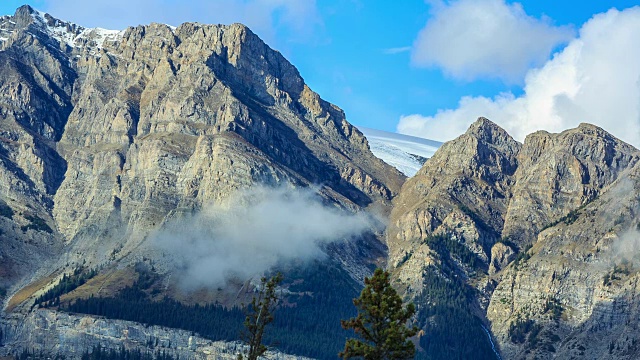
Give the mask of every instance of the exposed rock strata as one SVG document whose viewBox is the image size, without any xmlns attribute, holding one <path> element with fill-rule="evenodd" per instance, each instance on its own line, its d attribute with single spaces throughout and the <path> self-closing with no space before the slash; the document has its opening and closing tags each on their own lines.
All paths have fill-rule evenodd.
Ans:
<svg viewBox="0 0 640 360">
<path fill-rule="evenodd" d="M 131 351 L 149 352 L 153 354 L 162 354 L 182 359 L 236 359 L 239 352 L 243 350 L 243 345 L 232 342 L 212 341 L 196 336 L 192 332 L 154 326 L 149 326 L 127 321 L 106 319 L 98 317 L 68 314 L 49 310 L 40 309 L 31 313 L 25 320 L 14 327 L 5 327 L 3 331 L 5 335 L 5 345 L 11 345 L 13 352 L 25 350 L 35 353 L 54 354 L 64 354 L 68 358 L 80 358 L 83 353 L 99 346 L 108 349 L 125 349 Z M 264 358 L 278 360 L 303 360 L 307 358 L 269 351 Z M 0 346 L 0 355 L 4 349 Z"/>
<path fill-rule="evenodd" d="M 586 124 L 559 134 L 540 132 L 529 135 L 523 145 L 518 144 L 493 123 L 481 118 L 462 136 L 444 145 L 402 189 L 395 201 L 387 234 L 391 267 L 407 295 L 419 301 L 426 274 L 443 269 L 439 256 L 428 244 L 429 237 L 442 234 L 463 244 L 488 266 L 479 272 L 460 263 L 452 280 L 463 279 L 462 283 L 475 289 L 475 295 L 469 306 L 493 333 L 503 357 L 508 359 L 585 356 L 589 358 L 637 358 L 637 317 L 636 254 L 638 233 L 634 231 L 639 207 L 638 162 L 640 152 L 597 127 Z M 515 329 L 525 329 L 524 340 L 517 339 Z"/>
<path fill-rule="evenodd" d="M 344 112 L 311 90 L 293 65 L 243 25 L 206 25 L 188 22 L 175 29 L 161 23 L 134 27 L 121 31 L 85 28 L 23 6 L 12 16 L 0 17 L 0 211 L 0 285 L 8 294 L 2 300 L 5 306 L 11 301 L 14 314 L 28 313 L 34 298 L 63 272 L 81 265 L 96 269 L 108 263 L 124 266 L 154 256 L 144 243 L 147 235 L 170 218 L 200 209 L 204 204 L 224 200 L 235 191 L 257 184 L 295 187 L 318 186 L 326 203 L 354 212 L 371 208 L 386 214 L 406 177 L 371 154 L 366 138 L 346 120 Z M 362 238 L 364 243 L 332 247 L 332 254 L 355 278 L 369 273 L 370 263 L 382 261 L 387 248 L 373 235 Z M 65 315 L 48 313 L 63 322 Z M 13 317 L 8 326 L 21 320 Z"/>
<path fill-rule="evenodd" d="M 175 29 L 160 23 L 130 28 L 120 32 L 85 28 L 23 6 L 12 16 L 2 17 L 0 48 L 0 187 L 3 199 L 16 210 L 16 226 L 20 226 L 26 213 L 36 213 L 53 229 L 51 239 L 39 232 L 26 236 L 19 235 L 0 252 L 32 265 L 4 267 L 16 276 L 37 268 L 47 254 L 56 255 L 64 245 L 67 256 L 57 265 L 85 261 L 94 266 L 104 262 L 116 248 L 122 255 L 135 253 L 148 232 L 163 223 L 167 215 L 175 211 L 195 211 L 205 203 L 221 200 L 236 190 L 255 184 L 305 186 L 320 184 L 323 197 L 339 206 L 356 212 L 370 206 L 388 211 L 391 198 L 398 192 L 405 176 L 372 155 L 365 136 L 347 122 L 341 109 L 325 101 L 307 87 L 296 68 L 243 25 L 209 25 L 186 23 Z M 28 239 L 49 244 L 30 259 L 13 251 Z"/>
</svg>

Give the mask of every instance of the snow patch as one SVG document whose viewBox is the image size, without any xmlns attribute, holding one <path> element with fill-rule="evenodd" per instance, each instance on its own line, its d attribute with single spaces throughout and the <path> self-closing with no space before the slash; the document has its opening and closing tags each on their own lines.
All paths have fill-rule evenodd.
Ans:
<svg viewBox="0 0 640 360">
<path fill-rule="evenodd" d="M 441 142 L 421 138 L 362 127 L 357 128 L 365 135 L 369 142 L 370 148 L 373 154 L 406 175 L 410 177 L 416 174 L 423 164 L 420 158 L 430 158 L 442 144 Z"/>
<path fill-rule="evenodd" d="M 82 39 L 86 39 L 94 41 L 96 45 L 96 47 L 101 48 L 103 47 L 105 41 L 117 41 L 121 39 L 125 31 L 116 30 L 112 30 L 100 28 L 89 28 L 91 29 L 86 29 L 79 34 L 75 40 Z"/>
<path fill-rule="evenodd" d="M 104 29 L 99 27 L 93 28 L 86 28 L 69 22 L 65 22 L 54 18 L 42 11 L 34 9 L 34 13 L 31 14 L 32 18 L 38 23 L 42 25 L 44 30 L 53 37 L 60 41 L 65 43 L 71 47 L 81 47 L 76 43 L 80 40 L 87 40 L 90 46 L 92 45 L 97 48 L 102 48 L 105 41 L 116 41 L 122 38 L 125 31 Z"/>
</svg>

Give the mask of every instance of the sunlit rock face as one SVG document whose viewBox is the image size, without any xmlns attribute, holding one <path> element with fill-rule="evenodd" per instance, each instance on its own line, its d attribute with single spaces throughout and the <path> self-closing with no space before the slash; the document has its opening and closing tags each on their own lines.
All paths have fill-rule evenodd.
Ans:
<svg viewBox="0 0 640 360">
<path fill-rule="evenodd" d="M 390 268 L 406 295 L 428 310 L 435 294 L 429 292 L 434 273 L 461 288 L 472 289 L 467 309 L 491 334 L 502 357 L 507 359 L 585 356 L 591 358 L 636 358 L 638 350 L 631 339 L 637 338 L 637 290 L 638 266 L 636 256 L 640 237 L 637 216 L 640 210 L 639 151 L 597 127 L 587 124 L 554 135 L 542 131 L 529 135 L 521 145 L 489 120 L 481 118 L 464 135 L 443 145 L 415 176 L 407 181 L 395 201 L 387 234 Z M 444 236 L 467 248 L 450 247 L 444 254 L 433 240 L 434 236 Z M 434 317 L 422 326 L 431 327 L 439 318 Z M 464 255 L 475 253 L 475 262 Z"/>
<path fill-rule="evenodd" d="M 2 163 L 0 169 L 3 198 L 16 213 L 8 231 L 29 223 L 28 215 L 37 214 L 53 231 L 16 234 L 17 244 L 27 241 L 39 244 L 29 259 L 10 246 L 3 253 L 16 261 L 39 265 L 46 256 L 71 245 L 87 261 L 97 265 L 115 249 L 123 253 L 134 251 L 150 230 L 162 224 L 169 213 L 198 210 L 205 203 L 221 201 L 237 190 L 259 184 L 303 187 L 315 185 L 326 200 L 352 212 L 371 207 L 385 214 L 406 177 L 371 154 L 365 136 L 346 121 L 344 113 L 309 89 L 294 66 L 240 23 L 228 26 L 187 23 L 175 28 L 159 23 L 116 31 L 83 28 L 25 6 L 18 9 L 15 15 L 2 17 L 0 82 L 1 98 Z M 5 264 L 5 271 L 15 280 L 25 267 Z M 74 254 L 64 262 L 79 260 Z"/>
<path fill-rule="evenodd" d="M 23 5 L 13 16 L 0 17 L 0 213 L 0 286 L 6 294 L 2 299 L 7 310 L 28 313 L 35 297 L 58 281 L 62 273 L 78 267 L 114 270 L 153 259 L 156 271 L 170 271 L 157 250 L 148 244 L 149 233 L 185 214 L 192 215 L 210 204 L 222 204 L 237 192 L 257 185 L 284 188 L 314 188 L 322 204 L 351 213 L 370 211 L 383 219 L 390 211 L 392 200 L 407 177 L 373 155 L 363 134 L 348 122 L 342 109 L 323 100 L 307 86 L 295 67 L 243 25 L 208 25 L 187 22 L 175 28 L 160 24 L 132 27 L 119 31 L 81 27 Z M 387 249 L 379 237 L 382 220 L 373 221 L 366 236 L 352 243 L 334 244 L 323 250 L 360 283 L 375 264 L 383 264 Z"/>
</svg>

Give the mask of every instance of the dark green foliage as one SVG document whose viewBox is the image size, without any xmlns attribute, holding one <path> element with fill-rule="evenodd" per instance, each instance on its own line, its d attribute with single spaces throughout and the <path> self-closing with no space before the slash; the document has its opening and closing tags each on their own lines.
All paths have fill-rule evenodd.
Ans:
<svg viewBox="0 0 640 360">
<path fill-rule="evenodd" d="M 59 305 L 59 297 L 70 292 L 84 284 L 90 279 L 97 275 L 97 270 L 85 271 L 83 265 L 74 270 L 74 272 L 70 275 L 64 274 L 60 282 L 44 294 L 37 298 L 34 304 L 42 304 L 45 306 L 55 306 Z"/>
<path fill-rule="evenodd" d="M 478 228 L 484 231 L 489 233 L 493 233 L 494 231 L 490 226 L 486 224 L 484 220 L 475 212 L 466 206 L 460 204 L 459 208 L 461 211 L 472 219 Z"/>
<path fill-rule="evenodd" d="M 619 274 L 627 276 L 630 274 L 629 264 L 625 262 L 624 263 L 617 265 L 619 264 L 614 265 L 613 274 Z"/>
<path fill-rule="evenodd" d="M 565 216 L 560 219 L 560 221 L 565 223 L 565 224 L 569 225 L 575 222 L 577 219 L 579 215 L 579 212 L 576 210 L 572 210 Z"/>
<path fill-rule="evenodd" d="M 362 358 L 366 360 L 409 359 L 414 357 L 415 347 L 409 338 L 415 335 L 418 331 L 418 327 L 408 327 L 407 323 L 415 312 L 415 307 L 411 303 L 404 307 L 402 300 L 390 283 L 390 273 L 377 268 L 371 278 L 365 278 L 365 287 L 362 291 L 359 298 L 352 300 L 358 311 L 358 316 L 341 322 L 343 328 L 354 330 L 361 339 L 348 339 L 343 351 L 338 354 L 343 359 Z"/>
<path fill-rule="evenodd" d="M 279 298 L 276 289 L 283 279 L 281 274 L 279 273 L 268 279 L 262 276 L 261 283 L 261 288 L 257 296 L 254 296 L 251 303 L 246 309 L 247 313 L 244 323 L 244 330 L 242 336 L 249 348 L 246 354 L 248 360 L 256 360 L 266 352 L 268 348 L 263 342 L 266 326 L 273 322 L 274 318 L 274 312 L 278 303 Z M 240 354 L 239 359 L 244 358 Z"/>
<path fill-rule="evenodd" d="M 519 315 L 516 320 L 510 324 L 508 333 L 510 341 L 517 344 L 525 344 L 525 349 L 529 351 L 536 348 L 545 350 L 549 352 L 555 352 L 556 348 L 553 344 L 561 341 L 561 339 L 558 335 L 548 331 L 543 334 L 543 326 L 530 319 L 522 319 Z"/>
<path fill-rule="evenodd" d="M 288 304 L 277 309 L 277 315 L 271 324 L 265 337 L 265 343 L 274 344 L 283 352 L 320 359 L 334 359 L 349 333 L 340 327 L 340 319 L 355 315 L 352 299 L 357 296 L 358 286 L 340 266 L 327 261 L 285 271 L 283 283 L 293 294 L 287 296 L 282 300 Z M 193 331 L 210 340 L 238 340 L 246 314 L 237 308 L 228 309 L 215 304 L 189 306 L 170 299 L 153 302 L 149 299 L 148 290 L 139 283 L 122 291 L 114 297 L 79 300 L 67 306 L 63 306 L 63 310 L 74 312 L 92 314 L 156 325 L 178 328 Z"/>
<path fill-rule="evenodd" d="M 268 343 L 277 344 L 278 349 L 288 353 L 297 354 L 319 359 L 335 359 L 337 354 L 341 349 L 350 332 L 341 328 L 340 319 L 355 316 L 356 312 L 353 306 L 352 299 L 357 296 L 360 286 L 340 267 L 329 262 L 319 263 L 314 265 L 299 268 L 285 274 L 284 284 L 289 283 L 289 290 L 301 294 L 288 296 L 285 301 L 293 306 L 282 307 L 278 309 L 278 314 L 270 328 L 267 338 Z"/>
<path fill-rule="evenodd" d="M 480 269 L 483 265 L 475 253 L 470 250 L 463 244 L 456 240 L 446 236 L 437 235 L 439 236 L 430 236 L 425 239 L 425 243 L 433 250 L 438 253 L 443 261 L 448 262 L 449 267 L 453 267 L 453 263 L 450 261 L 454 258 L 473 269 Z"/>
<path fill-rule="evenodd" d="M 510 341 L 517 344 L 524 343 L 527 339 L 527 335 L 530 335 L 532 332 L 536 337 L 539 332 L 538 327 L 533 319 L 523 319 L 519 316 L 515 321 L 511 323 L 508 332 Z"/>
<path fill-rule="evenodd" d="M 502 243 L 511 248 L 512 250 L 516 251 L 520 248 L 518 246 L 509 239 L 507 238 L 501 238 L 496 242 L 501 243 Z"/>
<path fill-rule="evenodd" d="M 547 313 L 550 312 L 551 314 L 551 318 L 554 320 L 559 320 L 562 315 L 563 310 L 564 310 L 561 304 L 557 299 L 552 297 L 548 297 L 545 302 L 543 310 L 543 313 Z"/>
<path fill-rule="evenodd" d="M 226 309 L 219 304 L 197 305 L 188 306 L 174 300 L 166 298 L 160 301 L 154 302 L 148 298 L 148 294 L 139 287 L 139 283 L 135 283 L 134 286 L 123 289 L 117 297 L 103 298 L 91 297 L 87 299 L 79 299 L 67 306 L 63 306 L 63 310 L 71 312 L 91 314 L 113 318 L 194 331 L 207 338 L 214 340 L 236 340 L 241 329 L 243 314 L 240 309 Z"/>
<path fill-rule="evenodd" d="M 7 292 L 7 288 L 5 287 L 0 286 L 0 299 L 4 298 L 5 296 L 6 298 Z"/>
<path fill-rule="evenodd" d="M 613 281 L 617 280 L 621 280 L 623 278 L 620 276 L 628 276 L 630 273 L 629 264 L 627 263 L 623 263 L 621 264 L 616 264 L 615 263 L 614 268 L 610 274 L 608 272 L 605 276 L 603 280 L 603 285 L 610 286 Z"/>
<path fill-rule="evenodd" d="M 542 340 L 540 337 L 542 329 L 542 326 L 538 324 L 534 324 L 529 333 L 528 341 L 529 341 L 527 346 L 529 349 L 537 347 L 537 346 Z"/>
<path fill-rule="evenodd" d="M 53 233 L 53 231 L 46 222 L 45 220 L 36 215 L 26 215 L 24 218 L 30 222 L 30 224 L 21 226 L 21 231 L 25 232 L 30 229 L 43 232 L 49 233 Z"/>
<path fill-rule="evenodd" d="M 127 350 L 123 347 L 117 350 L 113 349 L 106 349 L 100 346 L 96 346 L 90 351 L 85 351 L 81 356 L 81 360 L 172 360 L 177 359 L 163 351 L 158 351 L 155 353 L 147 352 L 143 352 L 139 350 Z"/>
<path fill-rule="evenodd" d="M 457 269 L 454 258 L 476 270 L 483 265 L 476 255 L 460 242 L 443 236 L 431 236 L 425 240 L 430 248 L 437 253 L 442 263 L 439 269 L 429 268 L 424 278 L 425 287 L 419 297 L 418 319 L 425 332 L 420 338 L 420 346 L 426 351 L 418 353 L 418 358 L 431 359 L 496 359 L 488 338 L 482 327 L 482 321 L 474 315 L 471 309 L 475 296 L 475 290 L 464 282 L 459 275 L 461 269 Z"/>
<path fill-rule="evenodd" d="M 488 338 L 482 327 L 482 321 L 473 314 L 471 306 L 474 296 L 474 291 L 471 287 L 456 279 L 446 279 L 438 274 L 434 268 L 429 268 L 425 276 L 425 288 L 419 296 L 417 303 L 422 304 L 417 309 L 419 323 L 424 330 L 424 334 L 420 338 L 420 347 L 425 351 L 417 353 L 417 359 L 496 359 Z"/>
<path fill-rule="evenodd" d="M 567 225 L 569 225 L 575 222 L 580 214 L 580 210 L 582 210 L 586 205 L 587 204 L 580 206 L 580 208 L 572 210 L 566 215 L 555 221 L 543 227 L 540 231 L 541 232 L 547 229 L 555 226 L 562 222 L 563 222 Z"/>
<path fill-rule="evenodd" d="M 517 254 L 516 258 L 513 261 L 513 263 L 516 268 L 521 264 L 529 260 L 532 256 L 529 252 L 530 249 L 531 251 L 532 245 L 533 244 L 529 244 Z"/>
<path fill-rule="evenodd" d="M 12 209 L 5 201 L 1 200 L 0 201 L 0 216 L 3 217 L 11 219 L 13 219 L 14 212 Z"/>
<path fill-rule="evenodd" d="M 16 360 L 64 360 L 67 358 L 62 355 L 58 355 L 52 356 L 51 354 L 41 351 L 37 352 L 33 350 L 24 349 L 21 353 L 13 355 Z"/>
</svg>

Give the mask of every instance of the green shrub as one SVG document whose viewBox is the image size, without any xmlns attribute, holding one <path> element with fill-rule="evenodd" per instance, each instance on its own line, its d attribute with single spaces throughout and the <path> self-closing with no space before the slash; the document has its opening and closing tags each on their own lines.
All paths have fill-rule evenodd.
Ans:
<svg viewBox="0 0 640 360">
<path fill-rule="evenodd" d="M 3 217 L 11 219 L 13 219 L 14 212 L 10 206 L 5 202 L 1 200 L 0 201 L 0 216 Z"/>
<path fill-rule="evenodd" d="M 527 339 L 527 335 L 533 331 L 536 326 L 535 321 L 530 319 L 523 320 L 520 316 L 515 321 L 510 324 L 508 332 L 509 338 L 512 343 L 520 344 L 524 343 Z M 537 329 L 535 334 L 536 336 L 540 329 Z"/>
<path fill-rule="evenodd" d="M 46 222 L 45 220 L 36 215 L 26 215 L 24 218 L 30 222 L 30 224 L 21 226 L 21 231 L 25 232 L 31 229 L 38 231 L 49 233 L 53 233 L 53 231 Z"/>
</svg>

